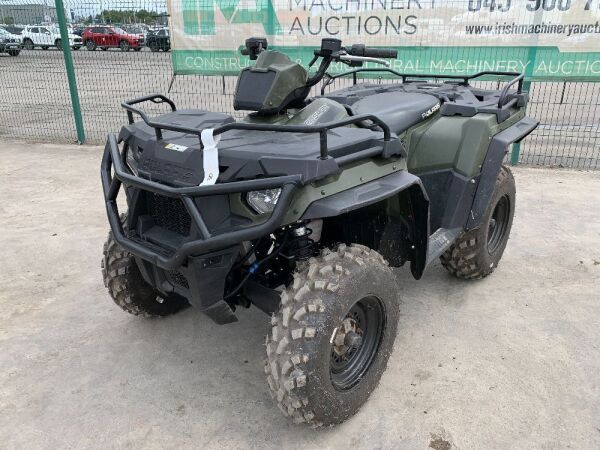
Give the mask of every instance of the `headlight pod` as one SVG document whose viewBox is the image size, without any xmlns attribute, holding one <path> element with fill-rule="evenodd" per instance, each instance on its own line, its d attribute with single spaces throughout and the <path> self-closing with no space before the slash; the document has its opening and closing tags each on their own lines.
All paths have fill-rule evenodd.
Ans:
<svg viewBox="0 0 600 450">
<path fill-rule="evenodd" d="M 130 148 L 127 149 L 126 160 L 127 165 L 130 170 L 134 175 L 138 176 L 138 165 L 139 155 L 137 151 L 130 147 Z"/>
<path fill-rule="evenodd" d="M 269 213 L 273 211 L 278 201 L 281 194 L 281 188 L 274 189 L 269 189 L 258 191 L 253 191 L 248 193 L 246 198 L 248 203 L 254 211 L 260 214 Z"/>
</svg>

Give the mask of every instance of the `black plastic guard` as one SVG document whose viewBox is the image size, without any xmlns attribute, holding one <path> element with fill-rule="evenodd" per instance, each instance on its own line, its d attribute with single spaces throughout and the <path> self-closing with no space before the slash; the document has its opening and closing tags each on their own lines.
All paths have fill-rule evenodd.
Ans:
<svg viewBox="0 0 600 450">
<path fill-rule="evenodd" d="M 356 187 L 313 202 L 302 216 L 302 220 L 321 218 L 334 217 L 371 205 L 375 204 L 401 192 L 406 191 L 409 195 L 411 207 L 411 216 L 407 218 L 412 224 L 413 234 L 414 252 L 411 262 L 411 271 L 416 280 L 421 277 L 426 266 L 428 248 L 429 226 L 429 199 L 420 179 L 404 170 L 380 178 Z"/>
<path fill-rule="evenodd" d="M 518 143 L 531 133 L 538 126 L 539 122 L 529 117 L 525 117 L 518 122 L 496 135 L 490 143 L 481 172 L 480 178 L 465 229 L 470 230 L 478 227 L 487 208 L 491 197 L 494 191 L 496 181 L 504 158 L 508 151 L 508 146 L 513 143 Z"/>
<path fill-rule="evenodd" d="M 224 324 L 234 322 L 238 320 L 229 304 L 223 300 L 226 277 L 230 270 L 239 252 L 238 247 L 234 246 L 224 250 L 206 254 L 199 257 L 188 257 L 187 264 L 179 267 L 177 271 L 185 280 L 185 284 L 173 282 L 173 275 L 167 271 L 139 258 L 135 258 L 145 280 L 161 292 L 179 294 L 186 298 L 192 306 L 196 307 L 218 324 Z"/>
<path fill-rule="evenodd" d="M 338 216 L 379 202 L 413 185 L 419 185 L 421 188 L 426 199 L 427 196 L 419 178 L 403 170 L 385 176 L 372 181 L 313 202 L 307 209 L 301 219 L 309 219 L 331 217 Z"/>
</svg>

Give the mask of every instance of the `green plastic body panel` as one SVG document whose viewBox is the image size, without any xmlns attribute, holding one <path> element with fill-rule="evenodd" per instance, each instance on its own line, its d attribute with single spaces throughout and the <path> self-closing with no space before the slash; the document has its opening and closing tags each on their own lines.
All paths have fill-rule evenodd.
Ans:
<svg viewBox="0 0 600 450">
<path fill-rule="evenodd" d="M 499 124 L 494 114 L 478 114 L 472 117 L 444 116 L 438 115 L 429 120 L 414 127 L 406 133 L 403 139 L 408 149 L 408 160 L 407 164 L 409 171 L 416 174 L 438 170 L 452 169 L 459 174 L 469 178 L 477 175 L 481 168 L 490 142 L 495 135 L 520 120 L 525 114 L 525 109 L 516 109 L 509 119 Z"/>
<path fill-rule="evenodd" d="M 235 98 L 233 106 L 237 109 L 247 109 L 254 110 L 264 113 L 275 113 L 286 107 L 287 103 L 294 98 L 298 96 L 305 97 L 308 92 L 306 85 L 308 74 L 306 70 L 300 65 L 291 60 L 287 55 L 276 51 L 265 51 L 260 54 L 254 66 L 243 69 L 240 75 L 236 89 L 236 99 L 239 91 L 240 93 L 256 89 L 256 85 L 251 84 L 256 82 L 244 81 L 243 72 L 261 73 L 274 72 L 274 77 L 265 97 L 262 101 L 262 105 L 254 108 L 237 108 Z"/>
<path fill-rule="evenodd" d="M 391 158 L 384 160 L 368 160 L 355 163 L 347 166 L 338 174 L 307 185 L 297 190 L 284 220 L 283 224 L 289 224 L 298 221 L 312 202 L 361 185 L 401 170 L 406 170 L 406 160 L 402 158 Z M 266 220 L 269 214 L 257 214 L 248 206 L 242 194 L 231 194 L 230 199 L 230 205 L 232 212 L 251 220 L 256 224 Z"/>
<path fill-rule="evenodd" d="M 444 116 L 438 114 L 414 126 L 400 137 L 408 150 L 408 158 L 376 159 L 357 162 L 346 167 L 338 174 L 303 187 L 297 191 L 283 224 L 290 224 L 301 218 L 310 204 L 315 201 L 361 185 L 399 170 L 408 170 L 412 173 L 416 174 L 439 170 L 452 170 L 468 178 L 474 177 L 479 174 L 493 136 L 517 122 L 525 116 L 525 108 L 515 109 L 510 118 L 499 124 L 494 114 L 479 114 L 472 117 Z M 244 120 L 259 123 L 302 124 L 324 105 L 332 105 L 332 114 L 339 118 L 344 117 L 347 113 L 344 108 L 328 99 L 317 99 L 305 108 L 292 113 L 267 116 L 250 115 Z M 241 194 L 230 195 L 230 204 L 235 213 L 248 218 L 257 224 L 267 219 L 267 215 L 256 214 L 248 205 Z M 316 122 L 332 120 L 331 117 L 322 117 Z"/>
</svg>

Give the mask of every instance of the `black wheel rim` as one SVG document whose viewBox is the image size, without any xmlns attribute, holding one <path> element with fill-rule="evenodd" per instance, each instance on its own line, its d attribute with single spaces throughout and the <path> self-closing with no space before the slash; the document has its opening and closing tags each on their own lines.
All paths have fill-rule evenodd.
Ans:
<svg viewBox="0 0 600 450">
<path fill-rule="evenodd" d="M 382 303 L 376 296 L 369 296 L 363 298 L 354 304 L 342 322 L 337 328 L 331 343 L 330 366 L 330 374 L 332 383 L 335 389 L 343 391 L 349 390 L 359 383 L 371 366 L 379 350 L 384 333 L 385 325 L 385 311 Z M 344 340 L 344 345 L 339 344 Z M 356 345 L 358 340 L 360 345 Z"/>
<path fill-rule="evenodd" d="M 500 247 L 506 236 L 510 214 L 510 202 L 509 198 L 506 194 L 498 200 L 491 217 L 488 226 L 488 234 L 487 243 L 488 251 L 491 255 Z"/>
</svg>

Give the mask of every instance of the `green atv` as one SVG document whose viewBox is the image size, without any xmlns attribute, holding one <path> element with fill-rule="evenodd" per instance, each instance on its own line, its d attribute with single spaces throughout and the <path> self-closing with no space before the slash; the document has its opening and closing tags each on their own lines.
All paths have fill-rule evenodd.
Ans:
<svg viewBox="0 0 600 450">
<path fill-rule="evenodd" d="M 396 335 L 399 312 L 398 284 L 391 268 L 408 262 L 416 280 L 438 258 L 451 274 L 468 280 L 487 276 L 498 266 L 510 233 L 515 205 L 515 182 L 509 169 L 501 165 L 510 144 L 523 140 L 538 124 L 524 115 L 529 95 L 522 91 L 523 74 L 486 72 L 467 77 L 446 77 L 439 83 L 433 75 L 405 75 L 387 68 L 386 58 L 396 58 L 396 51 L 359 46 L 343 47 L 338 39 L 324 39 L 311 64 L 322 60 L 313 75 L 280 52 L 268 50 L 265 38 L 251 38 L 241 52 L 257 63 L 240 72 L 234 100 L 234 109 L 252 112 L 239 122 L 229 115 L 201 110 L 178 110 L 172 100 L 158 94 L 124 102 L 129 121 L 117 137 L 109 134 L 100 171 L 111 231 L 104 248 L 103 278 L 110 295 L 123 310 L 139 316 L 166 316 L 193 304 L 220 325 L 236 321 L 236 310 L 254 305 L 272 317 L 266 343 L 265 371 L 270 392 L 281 410 L 294 421 L 322 425 L 339 423 L 354 415 L 376 387 L 389 359 Z M 510 76 L 502 90 L 477 89 L 468 83 L 476 78 Z M 138 105 L 143 102 L 162 103 L 172 111 L 151 119 Z M 398 79 L 389 84 L 357 83 L 358 77 L 375 73 Z M 354 84 L 341 90 L 329 90 L 339 77 L 353 77 Z M 327 71 L 332 62 L 349 65 L 351 71 L 331 76 Z M 120 215 L 116 201 L 122 187 L 126 197 L 128 212 Z M 321 95 L 309 99 L 312 86 L 322 85 Z"/>
</svg>

